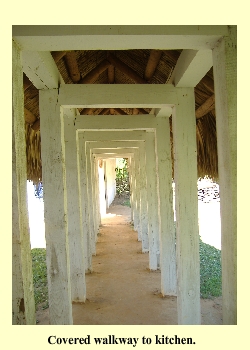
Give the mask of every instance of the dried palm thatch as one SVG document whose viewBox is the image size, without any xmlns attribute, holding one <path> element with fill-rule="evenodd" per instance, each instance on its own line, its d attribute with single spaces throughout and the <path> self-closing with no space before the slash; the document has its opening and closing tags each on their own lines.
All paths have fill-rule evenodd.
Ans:
<svg viewBox="0 0 250 350">
<path fill-rule="evenodd" d="M 115 51 L 109 52 L 108 51 L 85 51 L 53 52 L 52 55 L 57 65 L 58 69 L 66 84 L 92 83 L 99 84 L 134 84 L 138 83 L 155 84 L 166 84 L 170 78 L 179 56 L 182 50 L 169 51 L 147 50 L 135 50 Z M 216 118 L 214 108 L 213 70 L 211 69 L 195 88 L 195 97 L 196 111 L 200 108 L 196 121 L 197 149 L 197 159 L 198 163 L 197 174 L 198 178 L 207 175 L 215 179 L 219 178 L 218 177 L 217 142 L 216 133 Z M 27 173 L 28 180 L 32 181 L 36 184 L 42 181 L 41 142 L 41 137 L 39 127 L 39 92 L 28 80 L 24 74 L 24 103 L 25 107 L 31 114 L 31 119 L 26 116 Z M 88 114 L 92 115 L 105 114 L 120 114 L 124 115 L 141 114 L 146 114 L 150 113 L 150 109 L 122 108 L 118 109 L 100 108 L 86 108 L 84 109 L 79 109 L 80 114 Z M 211 105 L 209 110 L 204 104 L 211 97 Z M 171 139 L 173 142 L 172 128 L 170 132 Z M 203 110 L 200 106 L 204 106 Z"/>
</svg>

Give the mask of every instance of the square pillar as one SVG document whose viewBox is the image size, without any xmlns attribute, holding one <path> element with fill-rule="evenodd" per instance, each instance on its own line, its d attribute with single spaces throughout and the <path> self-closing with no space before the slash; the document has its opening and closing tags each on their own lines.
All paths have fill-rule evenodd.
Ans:
<svg viewBox="0 0 250 350">
<path fill-rule="evenodd" d="M 148 209 L 148 226 L 149 248 L 149 266 L 150 270 L 156 270 L 160 268 L 160 254 L 159 231 L 159 213 L 158 209 L 159 205 L 158 199 L 157 180 L 157 172 L 155 146 L 155 132 L 145 132 L 146 148 L 146 162 L 147 184 L 147 191 L 148 195 L 147 199 Z"/>
<path fill-rule="evenodd" d="M 222 285 L 223 307 L 223 324 L 228 325 L 233 325 L 237 324 L 237 93 L 236 89 L 237 85 L 237 30 L 236 26 L 229 26 L 229 35 L 219 42 L 213 51 L 214 81 L 215 89 L 216 127 L 217 131 L 218 165 L 220 196 L 221 222 L 221 242 L 222 264 Z"/>
<path fill-rule="evenodd" d="M 196 324 L 200 324 L 201 320 L 200 307 L 200 274 L 199 251 L 198 207 L 197 188 L 197 165 L 196 132 L 194 88 L 180 88 L 178 95 L 178 102 L 173 109 L 173 131 L 174 153 L 174 168 L 175 190 L 176 222 L 177 285 L 177 298 L 178 324 L 183 324 L 187 325 Z"/>
<path fill-rule="evenodd" d="M 12 325 L 36 325 L 32 265 L 28 216 L 27 191 L 26 147 L 25 134 L 24 106 L 23 95 L 23 75 L 21 57 L 21 53 L 14 41 L 12 47 Z"/>
<path fill-rule="evenodd" d="M 156 116 L 156 136 L 157 156 L 158 176 L 159 204 L 160 229 L 159 227 L 160 241 L 160 250 L 161 272 L 161 292 L 163 296 L 168 295 L 176 295 L 176 260 L 175 237 L 174 217 L 173 208 L 172 174 L 172 162 L 170 138 L 170 134 L 169 117 Z"/>
<path fill-rule="evenodd" d="M 81 207 L 78 184 L 77 162 L 76 143 L 76 130 L 74 126 L 75 112 L 74 110 L 66 109 L 64 111 L 64 133 L 65 155 L 66 187 L 67 185 L 67 206 L 68 228 L 69 253 L 70 259 L 71 298 L 73 302 L 85 302 L 86 296 L 85 267 L 83 233 L 81 221 Z"/>
<path fill-rule="evenodd" d="M 63 123 L 63 111 L 58 102 L 58 89 L 40 90 L 39 95 L 40 114 L 41 124 L 41 152 L 43 168 L 42 169 L 44 192 L 44 212 L 47 260 L 47 270 L 49 301 L 50 324 L 64 325 L 73 324 L 72 313 L 69 254 L 68 237 L 67 193 L 65 170 L 65 160 L 64 137 L 63 132 L 64 128 Z"/>
<path fill-rule="evenodd" d="M 86 149 L 85 140 L 81 137 L 79 137 L 79 133 L 77 130 L 77 146 L 78 168 L 78 178 L 79 190 L 81 205 L 81 210 L 82 210 L 81 214 L 83 231 L 84 246 L 85 272 L 92 272 L 92 230 L 90 219 L 90 210 L 93 209 L 89 207 L 92 205 L 88 200 L 88 186 L 86 158 Z"/>
</svg>

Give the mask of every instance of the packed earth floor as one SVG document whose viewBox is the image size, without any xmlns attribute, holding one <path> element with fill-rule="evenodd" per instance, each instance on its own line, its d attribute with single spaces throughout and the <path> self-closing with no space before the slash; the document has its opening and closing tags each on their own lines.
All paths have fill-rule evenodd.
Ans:
<svg viewBox="0 0 250 350">
<path fill-rule="evenodd" d="M 148 268 L 148 253 L 141 253 L 141 243 L 137 239 L 137 232 L 134 231 L 131 222 L 131 211 L 129 207 L 118 204 L 116 200 L 109 209 L 107 214 L 102 220 L 102 224 L 98 238 L 96 256 L 93 256 L 93 272 L 86 275 L 87 298 L 85 303 L 73 304 L 73 321 L 74 325 L 177 325 L 177 301 L 176 297 L 170 296 L 163 298 L 160 292 L 160 271 L 150 271 Z M 222 302 L 221 298 L 216 298 L 212 299 L 201 299 L 201 313 L 203 325 L 217 325 L 222 324 Z M 49 325 L 49 309 L 37 311 L 37 325 Z"/>
</svg>

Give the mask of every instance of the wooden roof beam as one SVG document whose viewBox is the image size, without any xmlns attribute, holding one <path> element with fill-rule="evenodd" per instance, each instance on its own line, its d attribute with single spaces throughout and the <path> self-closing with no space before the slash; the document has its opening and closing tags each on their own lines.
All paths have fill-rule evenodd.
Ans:
<svg viewBox="0 0 250 350">
<path fill-rule="evenodd" d="M 172 75 L 170 79 L 169 83 L 173 83 L 177 87 L 195 87 L 207 73 L 209 71 L 213 64 L 212 54 L 212 50 L 206 49 L 208 50 L 183 50 L 177 62 Z"/>
<path fill-rule="evenodd" d="M 82 84 L 87 84 L 92 83 L 96 80 L 97 80 L 100 74 L 104 71 L 110 66 L 110 62 L 107 60 L 105 59 L 99 64 L 91 71 L 77 83 Z"/>
<path fill-rule="evenodd" d="M 51 56 L 50 52 L 38 51 L 22 51 L 23 61 L 23 70 L 28 78 L 37 89 L 49 89 L 58 88 L 59 85 L 64 82 L 59 72 L 55 62 Z"/>
<path fill-rule="evenodd" d="M 93 113 L 93 108 L 86 108 L 82 109 L 82 111 L 80 113 L 80 115 L 92 115 Z"/>
<path fill-rule="evenodd" d="M 36 117 L 33 113 L 28 110 L 29 109 L 24 108 L 24 118 L 27 123 L 32 124 L 36 121 L 37 118 Z"/>
<path fill-rule="evenodd" d="M 123 73 L 133 80 L 135 83 L 142 84 L 147 84 L 147 82 L 142 78 L 132 69 L 112 54 L 110 52 L 107 58 L 107 59 L 110 63 L 111 64 L 118 69 Z"/>
<path fill-rule="evenodd" d="M 120 115 L 128 115 L 126 112 L 119 108 L 114 108 L 114 111 L 118 113 Z"/>
<path fill-rule="evenodd" d="M 37 119 L 33 125 L 31 125 L 31 127 L 34 131 L 38 132 L 36 131 L 40 130 L 40 119 Z"/>
<path fill-rule="evenodd" d="M 110 109 L 108 108 L 103 108 L 102 111 L 97 115 L 106 115 L 110 113 Z"/>
<path fill-rule="evenodd" d="M 65 56 L 65 59 L 67 67 L 68 68 L 70 77 L 74 83 L 78 83 L 76 82 L 80 81 L 81 77 L 76 58 L 76 54 L 75 51 L 69 51 L 71 52 L 67 52 Z"/>
<path fill-rule="evenodd" d="M 209 98 L 195 111 L 196 119 L 198 119 L 202 117 L 211 111 L 215 109 L 215 96 L 214 94 Z"/>
<path fill-rule="evenodd" d="M 201 81 L 201 83 L 203 83 L 208 90 L 212 93 L 214 93 L 214 80 L 207 75 L 203 77 Z"/>
<path fill-rule="evenodd" d="M 115 81 L 115 67 L 112 65 L 111 64 L 108 68 L 108 80 L 109 84 L 113 84 Z"/>
<path fill-rule="evenodd" d="M 67 52 L 65 51 L 52 51 L 51 54 L 56 64 L 62 57 L 63 57 L 65 56 Z"/>
<path fill-rule="evenodd" d="M 41 130 L 40 129 L 40 119 L 37 119 L 35 115 L 31 112 L 28 109 L 24 108 L 24 116 L 25 122 L 26 122 L 31 125 L 31 128 L 35 131 Z"/>
<path fill-rule="evenodd" d="M 152 78 L 154 74 L 158 64 L 161 58 L 162 52 L 161 50 L 151 50 L 150 52 L 150 56 L 148 61 L 147 64 L 144 75 L 144 79 L 147 81 L 148 81 Z"/>
<path fill-rule="evenodd" d="M 24 91 L 29 88 L 32 84 L 32 83 L 26 75 L 27 74 L 23 73 L 23 87 Z"/>
</svg>

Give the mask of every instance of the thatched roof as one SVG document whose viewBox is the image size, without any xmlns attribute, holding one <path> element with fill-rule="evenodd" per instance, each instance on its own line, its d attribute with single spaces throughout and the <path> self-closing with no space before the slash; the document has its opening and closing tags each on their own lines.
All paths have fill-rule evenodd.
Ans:
<svg viewBox="0 0 250 350">
<path fill-rule="evenodd" d="M 83 51 L 53 52 L 51 53 L 62 76 L 66 84 L 77 84 L 81 83 L 100 84 L 134 84 L 138 83 L 157 84 L 165 84 L 171 80 L 171 76 L 181 51 L 182 50 L 143 50 L 129 50 L 108 52 L 99 50 L 97 51 Z M 196 120 L 198 164 L 198 176 L 202 177 L 206 175 L 217 178 L 218 174 L 217 155 L 216 126 L 214 100 L 213 69 L 211 69 L 195 88 Z M 24 74 L 24 98 L 26 129 L 27 157 L 27 178 L 35 183 L 42 181 L 41 143 L 39 113 L 39 92 L 32 84 Z M 80 114 L 145 114 L 150 113 L 150 109 L 104 109 L 88 108 L 83 110 L 79 109 Z"/>
</svg>

